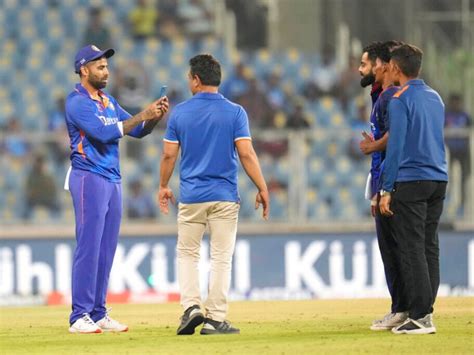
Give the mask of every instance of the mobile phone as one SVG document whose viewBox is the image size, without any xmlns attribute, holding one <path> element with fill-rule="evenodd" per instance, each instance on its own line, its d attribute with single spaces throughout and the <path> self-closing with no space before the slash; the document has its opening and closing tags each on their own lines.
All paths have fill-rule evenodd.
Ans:
<svg viewBox="0 0 474 355">
<path fill-rule="evenodd" d="M 159 98 L 164 97 L 166 95 L 167 87 L 166 85 L 163 85 L 160 90 Z"/>
</svg>

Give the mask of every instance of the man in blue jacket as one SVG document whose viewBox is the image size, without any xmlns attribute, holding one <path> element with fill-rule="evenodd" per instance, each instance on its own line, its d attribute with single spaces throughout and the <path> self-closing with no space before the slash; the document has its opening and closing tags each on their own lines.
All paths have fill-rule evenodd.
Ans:
<svg viewBox="0 0 474 355">
<path fill-rule="evenodd" d="M 393 217 L 393 233 L 398 246 L 397 251 L 400 262 L 401 273 L 408 296 L 409 310 L 409 318 L 402 324 L 391 330 L 397 334 L 428 334 L 437 332 L 432 320 L 433 305 L 435 301 L 439 285 L 439 253 L 438 226 L 443 207 L 448 179 L 443 133 L 445 116 L 443 102 L 439 94 L 418 78 L 421 69 L 422 51 L 417 47 L 405 44 L 394 49 L 391 54 L 390 73 L 393 82 L 399 82 L 401 87 L 389 103 L 390 132 L 383 174 L 380 207 L 380 212 L 384 215 Z"/>
</svg>

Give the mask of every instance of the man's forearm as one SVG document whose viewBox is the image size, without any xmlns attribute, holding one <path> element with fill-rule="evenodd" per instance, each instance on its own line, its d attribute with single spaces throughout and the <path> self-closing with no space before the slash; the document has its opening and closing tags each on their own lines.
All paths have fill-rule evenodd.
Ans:
<svg viewBox="0 0 474 355">
<path fill-rule="evenodd" d="M 174 157 L 163 156 L 161 161 L 160 168 L 160 187 L 167 187 L 175 166 L 176 158 Z"/>
<path fill-rule="evenodd" d="M 128 119 L 124 121 L 122 121 L 123 123 L 123 134 L 125 135 L 129 133 L 138 125 L 145 121 L 149 120 L 150 115 L 151 113 L 146 110 L 145 110 Z"/>
<path fill-rule="evenodd" d="M 388 131 L 383 137 L 377 140 L 371 142 L 367 142 L 366 144 L 366 148 L 364 152 L 366 154 L 370 154 L 374 152 L 378 152 L 385 151 L 386 149 L 387 144 L 388 140 Z"/>
<path fill-rule="evenodd" d="M 163 116 L 147 121 L 144 126 L 142 132 L 142 136 L 144 136 L 151 133 L 154 129 Z"/>
<path fill-rule="evenodd" d="M 240 157 L 240 160 L 245 171 L 254 184 L 255 184 L 259 191 L 267 191 L 267 186 L 263 176 L 259 162 L 255 152 L 251 153 Z"/>
<path fill-rule="evenodd" d="M 377 140 L 373 143 L 376 143 L 374 147 L 374 151 L 385 151 L 387 145 L 389 134 L 387 131 L 382 138 L 378 140 Z"/>
</svg>

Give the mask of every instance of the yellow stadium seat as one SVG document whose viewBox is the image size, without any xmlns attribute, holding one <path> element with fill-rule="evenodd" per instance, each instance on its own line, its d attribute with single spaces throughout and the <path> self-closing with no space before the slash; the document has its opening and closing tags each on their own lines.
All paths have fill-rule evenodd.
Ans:
<svg viewBox="0 0 474 355">
<path fill-rule="evenodd" d="M 295 48 L 290 48 L 287 52 L 287 58 L 288 58 L 290 62 L 295 63 L 299 60 L 301 56 L 300 57 L 300 52 Z"/>
</svg>

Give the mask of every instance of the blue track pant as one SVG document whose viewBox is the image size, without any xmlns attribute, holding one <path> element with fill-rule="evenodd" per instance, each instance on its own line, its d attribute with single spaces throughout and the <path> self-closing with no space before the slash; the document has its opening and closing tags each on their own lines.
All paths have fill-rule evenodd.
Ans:
<svg viewBox="0 0 474 355">
<path fill-rule="evenodd" d="M 121 184 L 110 182 L 97 174 L 81 170 L 73 169 L 70 175 L 69 184 L 75 211 L 76 235 L 77 244 L 74 255 L 72 270 L 72 312 L 70 316 L 70 325 L 82 317 L 84 313 L 88 313 L 95 322 L 101 319 L 107 314 L 105 309 L 108 281 L 117 245 L 122 211 Z"/>
</svg>

